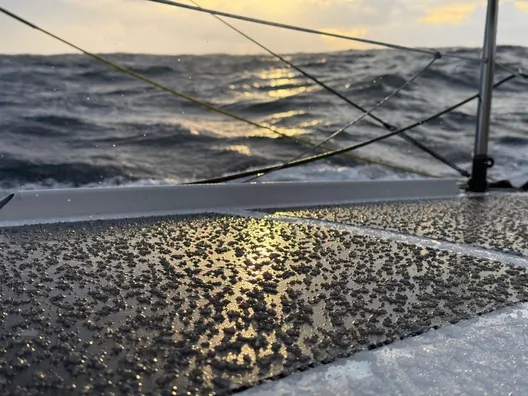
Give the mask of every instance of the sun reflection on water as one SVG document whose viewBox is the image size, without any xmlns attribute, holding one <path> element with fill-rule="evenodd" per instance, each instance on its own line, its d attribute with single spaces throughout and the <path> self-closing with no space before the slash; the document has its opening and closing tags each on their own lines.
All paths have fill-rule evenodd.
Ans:
<svg viewBox="0 0 528 396">
<path fill-rule="evenodd" d="M 280 133 L 276 133 L 262 128 L 256 128 L 243 123 L 237 122 L 220 115 L 213 115 L 209 118 L 178 115 L 164 121 L 188 129 L 191 135 L 205 135 L 212 134 L 227 137 L 254 137 L 281 138 L 281 135 L 294 136 L 304 135 L 312 132 L 313 128 L 323 124 L 321 120 L 314 120 L 310 117 L 294 118 L 309 113 L 309 108 L 290 110 L 285 110 L 280 100 L 306 94 L 319 89 L 316 85 L 312 84 L 288 68 L 273 68 L 259 70 L 253 73 L 248 73 L 241 76 L 239 81 L 230 84 L 225 87 L 230 91 L 229 95 L 216 99 L 214 105 L 237 106 L 231 110 L 228 106 L 227 110 L 248 119 L 273 128 Z M 252 155 L 250 146 L 242 145 L 231 145 L 223 150 L 234 151 L 246 155 Z M 261 113 L 265 110 L 265 115 L 259 119 L 254 112 Z"/>
<path fill-rule="evenodd" d="M 259 85 L 261 87 L 276 88 L 268 90 L 268 96 L 274 98 L 280 99 L 295 96 L 303 93 L 310 92 L 316 89 L 316 87 L 306 85 L 306 81 L 296 77 L 296 74 L 289 69 L 283 68 L 268 70 L 260 72 L 258 76 L 262 81 Z"/>
<path fill-rule="evenodd" d="M 263 80 L 286 79 L 290 79 L 294 77 L 295 77 L 295 73 L 290 70 L 292 69 L 284 68 L 277 68 L 277 69 L 261 71 L 258 77 Z"/>
<path fill-rule="evenodd" d="M 237 152 L 237 153 L 249 156 L 252 155 L 252 152 L 248 146 L 244 145 L 232 145 L 224 148 L 225 150 Z"/>
</svg>

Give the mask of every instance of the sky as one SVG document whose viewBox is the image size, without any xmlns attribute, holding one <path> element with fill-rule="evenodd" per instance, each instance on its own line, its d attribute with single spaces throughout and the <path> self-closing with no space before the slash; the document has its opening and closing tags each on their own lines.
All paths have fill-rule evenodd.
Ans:
<svg viewBox="0 0 528 396">
<path fill-rule="evenodd" d="M 149 2 L 145 0 L 0 0 L 0 6 L 92 52 L 106 53 L 117 52 L 165 54 L 193 54 L 216 53 L 251 54 L 263 52 L 259 48 L 228 28 L 210 15 Z M 456 46 L 477 47 L 482 46 L 486 1 L 456 0 L 194 0 L 202 6 L 263 19 L 408 46 L 433 47 L 449 47 Z M 295 32 L 230 20 L 236 26 L 257 40 L 281 53 L 314 52 L 366 48 L 380 48 L 371 45 Z M 0 53 L 23 53 L 50 54 L 76 52 L 66 46 L 0 13 Z M 498 44 L 528 45 L 528 0 L 502 0 L 500 4 Z M 189 0 L 178 0 L 189 4 Z"/>
</svg>

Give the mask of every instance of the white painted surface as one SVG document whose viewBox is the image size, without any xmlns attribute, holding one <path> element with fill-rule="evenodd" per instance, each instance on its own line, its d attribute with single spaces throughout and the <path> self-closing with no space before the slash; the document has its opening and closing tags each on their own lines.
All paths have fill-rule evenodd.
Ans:
<svg viewBox="0 0 528 396">
<path fill-rule="evenodd" d="M 528 303 L 502 309 L 481 317 L 446 326 L 419 336 L 396 342 L 376 350 L 361 352 L 348 359 L 343 359 L 251 389 L 240 394 L 244 396 L 315 395 L 501 395 L 528 395 Z"/>
<path fill-rule="evenodd" d="M 236 208 L 241 209 L 302 206 L 402 199 L 453 197 L 461 193 L 455 180 L 414 180 L 285 183 L 166 186 L 149 186 L 118 188 L 86 188 L 19 191 L 0 211 L 0 226 L 56 222 L 149 216 L 212 211 L 216 209 Z"/>
</svg>

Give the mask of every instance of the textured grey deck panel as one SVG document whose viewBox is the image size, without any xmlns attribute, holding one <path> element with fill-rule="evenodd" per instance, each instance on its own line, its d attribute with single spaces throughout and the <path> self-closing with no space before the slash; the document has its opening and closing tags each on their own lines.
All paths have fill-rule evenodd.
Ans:
<svg viewBox="0 0 528 396">
<path fill-rule="evenodd" d="M 68 393 L 105 394 L 224 394 L 343 356 L 421 332 L 429 328 L 528 299 L 528 270 L 503 264 L 313 226 L 247 218 L 212 216 L 52 225 L 2 229 L 0 233 L 0 395 L 25 394 L 30 390 L 51 395 Z"/>
<path fill-rule="evenodd" d="M 268 211 L 278 216 L 299 217 L 323 220 L 358 226 L 366 226 L 459 243 L 470 244 L 475 246 L 528 256 L 528 194 L 523 194 L 451 199 L 359 204 L 343 206 L 322 207 L 303 210 L 279 211 Z"/>
</svg>

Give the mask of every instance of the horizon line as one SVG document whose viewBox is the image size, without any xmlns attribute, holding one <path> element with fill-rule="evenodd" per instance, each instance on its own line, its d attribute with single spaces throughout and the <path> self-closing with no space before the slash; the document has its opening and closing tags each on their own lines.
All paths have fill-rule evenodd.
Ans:
<svg viewBox="0 0 528 396">
<path fill-rule="evenodd" d="M 162 56 L 184 56 L 188 57 L 213 56 L 230 56 L 234 57 L 255 56 L 265 56 L 274 57 L 266 52 L 258 53 L 253 53 L 243 54 L 219 52 L 203 53 L 157 53 L 135 52 L 121 52 L 94 52 L 95 54 L 104 55 L 139 55 Z M 388 48 L 379 48 L 374 47 L 370 48 L 364 48 L 358 49 L 352 48 L 345 50 L 323 51 L 317 51 L 313 52 L 305 51 L 282 53 L 280 55 L 288 56 L 301 55 L 336 54 L 348 52 L 392 51 L 405 52 L 408 51 Z M 0 53 L 0 56 L 60 56 L 75 55 L 86 56 L 81 52 L 75 52 L 42 53 L 31 52 L 9 53 Z M 465 46 L 449 46 L 435 47 L 417 46 L 412 48 L 418 48 L 438 50 L 440 52 L 449 52 L 447 50 L 481 50 L 481 47 L 473 46 Z M 517 44 L 497 44 L 497 49 L 502 48 L 509 47 L 528 48 L 528 46 Z"/>
</svg>

